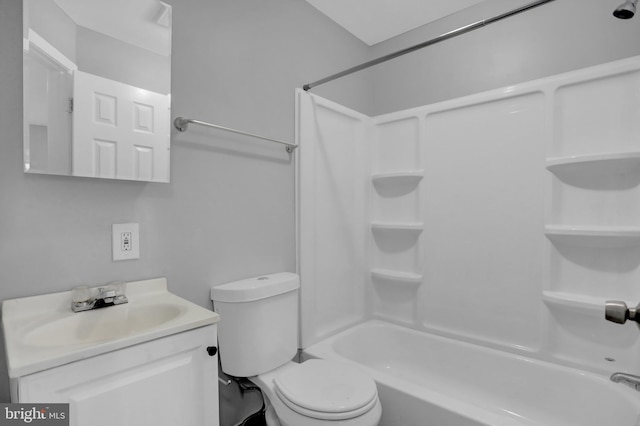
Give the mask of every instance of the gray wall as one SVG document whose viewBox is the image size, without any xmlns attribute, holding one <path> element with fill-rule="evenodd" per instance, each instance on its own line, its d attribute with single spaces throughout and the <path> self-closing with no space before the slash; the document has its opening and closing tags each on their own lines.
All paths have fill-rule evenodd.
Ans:
<svg viewBox="0 0 640 426">
<path fill-rule="evenodd" d="M 22 1 L 0 0 L 0 209 L 0 300 L 66 290 L 80 284 L 95 285 L 117 279 L 132 280 L 166 276 L 173 292 L 203 306 L 210 307 L 209 287 L 223 282 L 272 272 L 295 271 L 294 205 L 294 164 L 281 146 L 192 126 L 187 134 L 173 133 L 171 184 L 160 184 L 24 174 L 22 170 Z M 172 116 L 182 115 L 287 140 L 294 140 L 294 90 L 309 80 L 365 60 L 369 49 L 301 0 L 173 0 L 173 39 Z M 119 262 L 111 262 L 111 223 L 139 222 L 141 237 L 141 259 Z M 371 104 L 363 77 L 325 90 L 324 95 L 361 109 Z M 0 380 L 0 400 L 8 400 L 7 380 Z M 0 356 L 0 375 L 4 375 L 5 359 Z"/>
<path fill-rule="evenodd" d="M 373 70 L 374 104 L 375 114 L 395 111 L 502 87 L 593 65 L 640 54 L 640 16 L 626 21 L 612 17 L 612 12 L 623 1 L 619 0 L 558 0 L 477 30 L 377 66 Z M 377 57 L 424 41 L 467 24 L 491 17 L 531 2 L 531 0 L 489 0 L 476 6 L 414 30 L 372 47 L 372 56 Z"/>
</svg>

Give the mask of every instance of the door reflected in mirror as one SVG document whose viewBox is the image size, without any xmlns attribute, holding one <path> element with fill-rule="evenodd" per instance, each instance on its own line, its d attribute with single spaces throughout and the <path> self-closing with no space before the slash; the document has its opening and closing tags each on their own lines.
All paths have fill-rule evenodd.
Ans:
<svg viewBox="0 0 640 426">
<path fill-rule="evenodd" d="M 24 96 L 24 170 L 28 173 L 36 173 L 162 182 L 169 182 L 170 142 L 171 12 L 171 6 L 159 0 L 24 0 L 23 42 Z"/>
</svg>

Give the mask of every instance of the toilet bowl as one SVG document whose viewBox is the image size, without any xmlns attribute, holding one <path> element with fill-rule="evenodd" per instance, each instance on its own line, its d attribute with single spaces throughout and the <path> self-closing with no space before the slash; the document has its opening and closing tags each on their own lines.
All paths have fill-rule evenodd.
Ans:
<svg viewBox="0 0 640 426">
<path fill-rule="evenodd" d="M 375 382 L 354 366 L 321 360 L 313 359 L 299 364 L 291 362 L 269 372 L 248 379 L 259 386 L 272 405 L 282 426 L 363 426 L 377 426 L 381 416 L 381 406 L 377 393 Z"/>
<path fill-rule="evenodd" d="M 234 377 L 246 377 L 258 386 L 271 404 L 280 423 L 284 426 L 374 426 L 379 424 L 382 412 L 375 381 L 357 367 L 349 364 L 313 359 L 300 363 L 292 362 L 298 350 L 298 301 L 299 277 L 292 273 L 278 273 L 220 285 L 210 289 L 215 311 L 221 315 L 218 331 L 220 361 L 223 372 Z"/>
</svg>

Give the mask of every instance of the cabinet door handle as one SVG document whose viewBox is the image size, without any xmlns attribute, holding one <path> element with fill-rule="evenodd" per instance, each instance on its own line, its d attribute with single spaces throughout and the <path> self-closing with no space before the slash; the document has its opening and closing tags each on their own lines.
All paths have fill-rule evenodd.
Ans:
<svg viewBox="0 0 640 426">
<path fill-rule="evenodd" d="M 210 346 L 206 348 L 208 354 L 213 357 L 214 356 L 216 355 L 218 350 L 217 347 L 213 346 Z"/>
</svg>

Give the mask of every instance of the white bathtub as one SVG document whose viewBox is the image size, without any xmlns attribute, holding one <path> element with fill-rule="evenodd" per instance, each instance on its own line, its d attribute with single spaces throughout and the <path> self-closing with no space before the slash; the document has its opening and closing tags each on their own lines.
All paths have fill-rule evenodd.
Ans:
<svg viewBox="0 0 640 426">
<path fill-rule="evenodd" d="M 616 384 L 604 377 L 554 364 L 412 330 L 378 321 L 371 321 L 352 328 L 306 349 L 302 355 L 306 358 L 320 358 L 355 363 L 364 368 L 376 380 L 383 408 L 381 426 L 521 426 L 526 425 L 549 426 L 640 426 L 640 393 L 620 384 Z"/>
</svg>

